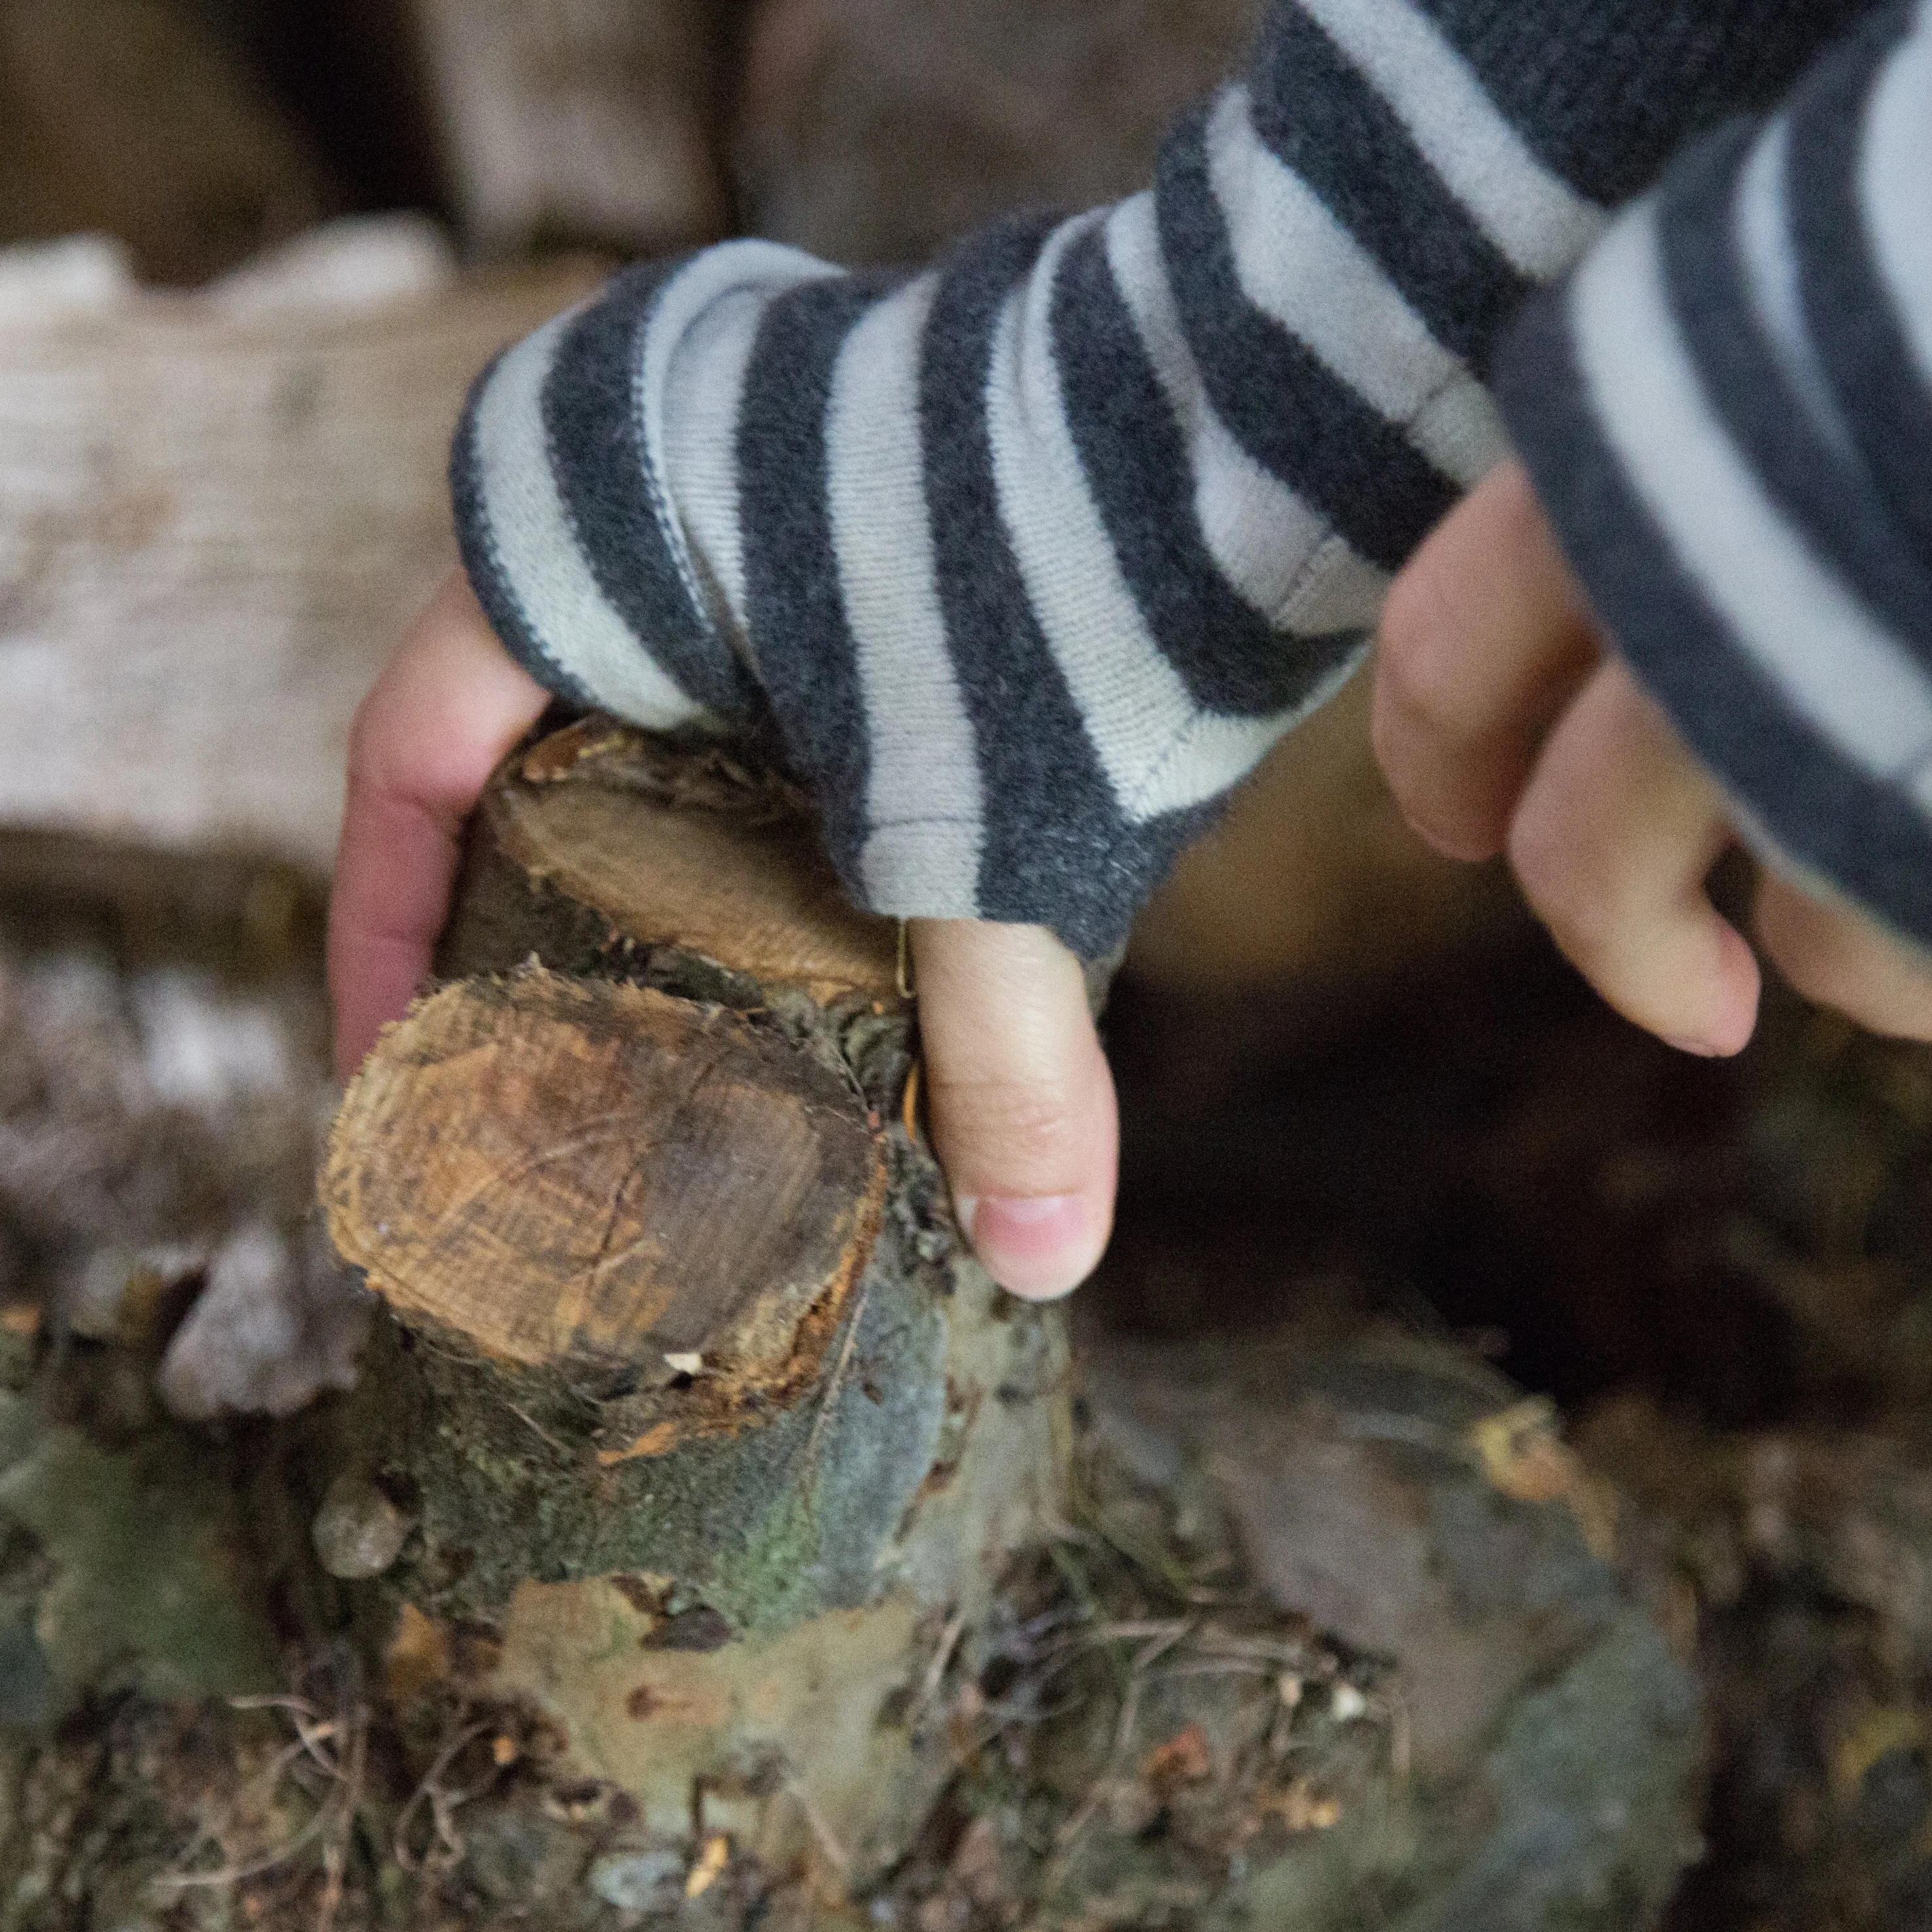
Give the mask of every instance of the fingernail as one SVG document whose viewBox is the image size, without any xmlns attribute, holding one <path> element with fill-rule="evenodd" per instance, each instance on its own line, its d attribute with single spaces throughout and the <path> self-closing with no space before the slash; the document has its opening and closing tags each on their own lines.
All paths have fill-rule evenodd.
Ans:
<svg viewBox="0 0 1932 1932">
<path fill-rule="evenodd" d="M 1081 1196 L 1024 1198 L 956 1197 L 954 1204 L 956 1218 L 982 1264 L 1002 1286 L 1025 1299 L 1046 1300 L 1068 1293 L 1090 1272 L 1096 1260 L 1088 1209 Z"/>
<path fill-rule="evenodd" d="M 1706 1040 L 1693 1036 L 1663 1036 L 1665 1043 L 1682 1052 L 1700 1057 L 1711 1058 L 1720 1057 L 1720 1049 Z"/>
</svg>

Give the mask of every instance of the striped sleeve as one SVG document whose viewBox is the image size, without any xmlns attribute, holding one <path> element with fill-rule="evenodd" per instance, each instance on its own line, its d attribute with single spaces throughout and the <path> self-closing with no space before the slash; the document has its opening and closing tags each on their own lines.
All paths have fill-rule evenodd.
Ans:
<svg viewBox="0 0 1932 1932">
<path fill-rule="evenodd" d="M 1173 130 L 1146 192 L 1067 220 L 1010 220 L 970 239 L 924 274 L 886 280 L 844 274 L 794 250 L 748 241 L 622 275 L 593 301 L 511 350 L 480 379 L 458 438 L 453 478 L 465 563 L 504 642 L 550 688 L 656 729 L 725 731 L 769 718 L 819 801 L 826 844 L 854 898 L 886 914 L 1044 922 L 1088 956 L 1110 949 L 1176 854 L 1273 742 L 1357 663 L 1390 572 L 1504 444 L 1489 384 L 1493 352 L 1527 298 L 1576 261 L 1618 202 L 1654 178 L 1685 136 L 1738 109 L 1767 106 L 1863 0 L 1278 0 L 1247 73 Z"/>
<path fill-rule="evenodd" d="M 1932 946 L 1932 8 L 1924 1 L 1888 10 L 1816 67 L 1774 118 L 1726 130 L 1675 166 L 1657 193 L 1623 216 L 1562 292 L 1536 305 L 1504 359 L 1501 388 L 1511 422 L 1562 540 L 1618 648 L 1690 744 L 1729 789 L 1766 854 L 1808 881 L 1834 889 L 1919 944 Z"/>
</svg>

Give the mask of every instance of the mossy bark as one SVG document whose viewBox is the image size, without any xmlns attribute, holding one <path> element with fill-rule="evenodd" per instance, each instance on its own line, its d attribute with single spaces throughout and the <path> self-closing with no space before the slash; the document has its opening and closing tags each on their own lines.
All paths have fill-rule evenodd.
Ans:
<svg viewBox="0 0 1932 1932">
<path fill-rule="evenodd" d="M 1068 1384 L 1060 1318 L 1001 1296 L 960 1247 L 912 1105 L 913 1004 L 898 992 L 893 929 L 843 908 L 785 798 L 723 763 L 668 757 L 628 736 L 579 726 L 514 763 L 491 788 L 440 965 L 446 984 L 386 1037 L 345 1102 L 324 1187 L 335 1238 L 387 1304 L 345 1433 L 346 1474 L 400 1502 L 417 1525 L 384 1586 L 442 1625 L 486 1624 L 496 1635 L 491 1689 L 538 1702 L 590 1768 L 622 1784 L 656 1827 L 688 1830 L 696 1790 L 757 1814 L 753 1835 L 774 1852 L 815 1849 L 860 1876 L 900 1856 L 948 1768 L 944 1744 L 878 1719 L 927 1669 L 942 1633 L 982 1622 L 1012 1556 L 1061 1516 Z"/>
</svg>

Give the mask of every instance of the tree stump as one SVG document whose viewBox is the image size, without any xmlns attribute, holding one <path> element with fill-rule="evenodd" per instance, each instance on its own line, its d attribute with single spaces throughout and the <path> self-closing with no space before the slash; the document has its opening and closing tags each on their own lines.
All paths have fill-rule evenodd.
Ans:
<svg viewBox="0 0 1932 1932">
<path fill-rule="evenodd" d="M 789 786 L 731 754 L 670 748 L 592 718 L 514 754 L 485 795 L 433 991 L 385 1034 L 344 1102 L 322 1185 L 332 1234 L 382 1303 L 358 1391 L 337 1414 L 316 1545 L 340 1577 L 405 1732 L 505 1709 L 557 1788 L 598 1792 L 611 1826 L 588 1882 L 637 1924 L 694 1911 L 726 1924 L 776 1909 L 910 1925 L 1629 1928 L 1652 1922 L 1686 1856 L 1698 1748 L 1689 1682 L 1656 1619 L 1618 1582 L 1612 1508 L 1568 1456 L 1548 1413 L 1473 1359 L 1332 1312 L 1258 1344 L 1148 1356 L 1096 1336 L 1076 1378 L 1064 1313 L 1004 1297 L 962 1249 L 918 1120 L 915 1023 L 889 924 L 846 908 Z"/>
<path fill-rule="evenodd" d="M 934 1794 L 908 1727 L 877 1725 L 879 1708 L 932 1665 L 944 1628 L 981 1622 L 1011 1555 L 1058 1514 L 1066 1377 L 1060 1324 L 999 1294 L 952 1241 L 936 1168 L 910 1137 L 910 1009 L 896 988 L 894 928 L 846 910 L 790 801 L 724 763 L 667 756 L 634 736 L 585 724 L 543 742 L 491 788 L 441 968 L 450 980 L 386 1036 L 344 1103 L 324 1185 L 332 1233 L 394 1315 L 366 1364 L 356 1436 L 382 1449 L 365 1479 L 397 1496 L 420 1526 L 395 1578 L 421 1610 L 499 1632 L 491 1689 L 535 1697 L 592 1768 L 630 1792 L 651 1828 L 684 1833 L 700 1788 L 709 1810 L 767 1844 L 778 1813 L 862 1873 L 896 1857 Z"/>
</svg>

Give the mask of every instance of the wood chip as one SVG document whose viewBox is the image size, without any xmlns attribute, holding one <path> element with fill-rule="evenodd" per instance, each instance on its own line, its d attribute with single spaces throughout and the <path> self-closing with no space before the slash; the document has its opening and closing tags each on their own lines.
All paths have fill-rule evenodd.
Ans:
<svg viewBox="0 0 1932 1932">
<path fill-rule="evenodd" d="M 686 1880 L 685 1894 L 687 1900 L 694 1900 L 703 1895 L 723 1873 L 730 1858 L 729 1840 L 724 1834 L 715 1834 L 707 1840 L 698 1862 L 694 1866 Z"/>
<path fill-rule="evenodd" d="M 1142 1780 L 1158 1793 L 1168 1793 L 1183 1785 L 1203 1781 L 1212 1774 L 1212 1760 L 1205 1733 L 1199 1723 L 1192 1724 L 1149 1752 L 1139 1768 Z"/>
</svg>

